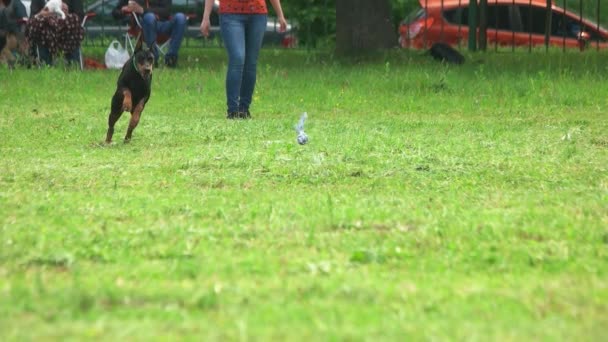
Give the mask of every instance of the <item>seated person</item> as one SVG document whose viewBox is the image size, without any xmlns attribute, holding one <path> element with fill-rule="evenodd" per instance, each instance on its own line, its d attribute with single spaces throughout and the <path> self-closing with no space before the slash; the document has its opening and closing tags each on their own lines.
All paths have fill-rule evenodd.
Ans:
<svg viewBox="0 0 608 342">
<path fill-rule="evenodd" d="M 147 46 L 152 47 L 155 57 L 155 61 L 158 61 L 159 53 L 158 48 L 155 44 L 158 34 L 169 35 L 171 40 L 169 44 L 169 49 L 165 57 L 165 64 L 170 67 L 174 67 L 177 65 L 178 53 L 186 28 L 187 21 L 186 16 L 182 13 L 177 13 L 171 17 L 171 10 L 172 0 L 120 0 L 112 13 L 115 19 L 121 19 L 134 13 L 141 18 L 140 22 L 142 26 L 143 38 Z"/>
<path fill-rule="evenodd" d="M 6 43 L 8 35 L 17 35 L 21 39 L 22 34 L 19 19 L 27 18 L 27 14 L 24 4 L 19 0 L 0 0 L 0 51 L 3 49 Z"/>
<path fill-rule="evenodd" d="M 81 25 L 84 14 L 82 0 L 63 0 L 62 9 L 66 15 L 66 19 L 61 19 L 58 14 L 52 12 L 45 8 L 45 0 L 32 0 L 31 5 L 31 17 L 26 28 L 26 34 L 30 42 L 36 50 L 34 54 L 37 54 L 41 61 L 48 65 L 52 65 L 54 57 L 62 53 L 68 63 L 74 62 L 79 63 L 80 59 L 80 44 L 84 37 L 84 30 Z"/>
</svg>

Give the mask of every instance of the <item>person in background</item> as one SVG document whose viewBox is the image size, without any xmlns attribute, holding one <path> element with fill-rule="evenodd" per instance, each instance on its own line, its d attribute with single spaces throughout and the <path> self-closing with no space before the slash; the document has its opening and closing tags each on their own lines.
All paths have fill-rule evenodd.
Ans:
<svg viewBox="0 0 608 342">
<path fill-rule="evenodd" d="M 0 0 L 0 52 L 6 43 L 7 35 L 11 34 L 20 35 L 22 34 L 19 21 L 20 20 L 27 17 L 26 8 L 20 0 Z"/>
<path fill-rule="evenodd" d="M 47 65 L 52 65 L 55 57 L 62 53 L 68 63 L 80 63 L 80 45 L 84 37 L 84 30 L 81 23 L 84 16 L 83 5 L 82 0 L 63 0 L 62 5 L 62 10 L 66 15 L 66 19 L 61 19 L 59 15 L 48 10 L 45 6 L 45 0 L 32 0 L 30 8 L 30 12 L 31 16 L 26 28 L 26 35 L 33 46 L 35 55 L 43 62 Z"/>
<path fill-rule="evenodd" d="M 178 53 L 185 33 L 187 22 L 186 16 L 182 13 L 177 13 L 171 15 L 172 0 L 120 0 L 112 13 L 115 19 L 121 19 L 134 13 L 140 16 L 143 34 L 143 38 L 146 45 L 152 48 L 155 56 L 155 61 L 158 61 L 159 55 L 158 47 L 155 43 L 157 39 L 157 34 L 162 34 L 170 36 L 169 48 L 164 61 L 166 66 L 171 67 L 176 67 L 178 60 Z"/>
<path fill-rule="evenodd" d="M 228 68 L 226 78 L 227 119 L 251 119 L 250 107 L 256 82 L 257 62 L 267 23 L 267 8 L 265 0 L 221 0 L 219 9 L 220 29 L 224 45 L 228 55 Z M 213 6 L 214 0 L 205 0 L 203 12 L 203 17 L 200 27 L 202 35 L 208 38 L 210 31 L 210 16 Z M 280 0 L 270 0 L 279 22 L 281 32 L 285 31 L 287 26 L 281 6 Z"/>
</svg>

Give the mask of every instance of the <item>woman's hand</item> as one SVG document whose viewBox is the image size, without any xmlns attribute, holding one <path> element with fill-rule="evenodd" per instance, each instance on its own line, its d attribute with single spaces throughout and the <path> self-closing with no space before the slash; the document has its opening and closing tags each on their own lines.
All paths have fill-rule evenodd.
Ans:
<svg viewBox="0 0 608 342">
<path fill-rule="evenodd" d="M 200 30 L 203 36 L 205 37 L 209 37 L 210 29 L 210 22 L 209 18 L 205 18 L 205 16 L 202 21 L 200 26 Z"/>
<path fill-rule="evenodd" d="M 129 2 L 128 0 L 128 5 L 127 7 L 129 12 L 132 12 L 138 14 L 143 14 L 144 12 L 144 11 L 143 7 L 139 5 L 136 1 L 130 0 Z"/>
<path fill-rule="evenodd" d="M 273 7 L 278 18 L 279 22 L 279 32 L 285 32 L 287 28 L 287 23 L 284 16 L 280 0 L 270 0 L 271 4 Z"/>
<path fill-rule="evenodd" d="M 285 32 L 287 29 L 287 24 L 286 19 L 282 16 L 278 18 L 279 22 L 279 32 Z"/>
</svg>

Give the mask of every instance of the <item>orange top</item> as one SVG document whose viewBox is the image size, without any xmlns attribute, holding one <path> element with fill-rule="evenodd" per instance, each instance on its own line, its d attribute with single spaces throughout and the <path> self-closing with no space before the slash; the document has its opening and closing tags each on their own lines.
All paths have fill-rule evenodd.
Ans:
<svg viewBox="0 0 608 342">
<path fill-rule="evenodd" d="M 267 14 L 267 9 L 265 0 L 221 0 L 219 8 L 219 13 L 244 14 Z"/>
</svg>

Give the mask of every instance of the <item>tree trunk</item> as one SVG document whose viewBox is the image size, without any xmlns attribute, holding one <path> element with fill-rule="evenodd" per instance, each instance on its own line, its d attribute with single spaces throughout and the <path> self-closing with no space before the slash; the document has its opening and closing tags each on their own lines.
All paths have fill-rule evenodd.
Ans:
<svg viewBox="0 0 608 342">
<path fill-rule="evenodd" d="M 391 21 L 391 10 L 389 0 L 336 0 L 336 47 L 337 53 L 341 55 L 354 54 L 366 51 L 390 48 L 397 44 L 396 30 Z"/>
</svg>

